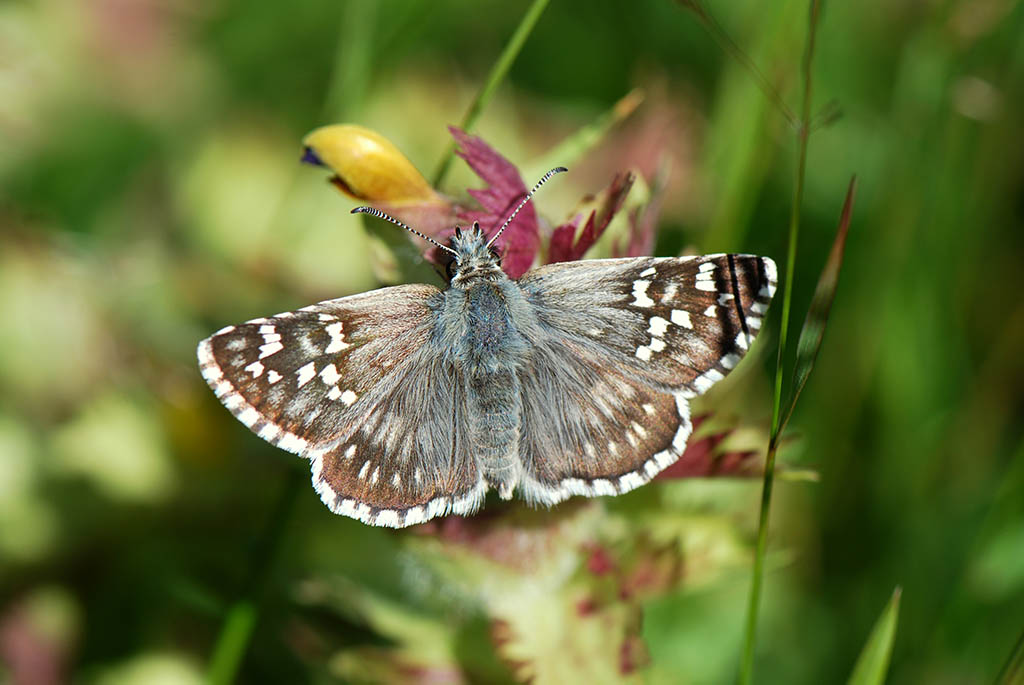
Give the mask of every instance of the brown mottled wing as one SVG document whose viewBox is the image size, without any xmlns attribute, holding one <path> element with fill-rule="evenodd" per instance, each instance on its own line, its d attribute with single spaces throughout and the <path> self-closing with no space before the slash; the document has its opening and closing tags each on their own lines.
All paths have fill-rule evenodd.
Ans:
<svg viewBox="0 0 1024 685">
<path fill-rule="evenodd" d="M 530 500 L 551 504 L 574 494 L 588 495 L 617 494 L 640 486 L 680 457 L 690 434 L 689 399 L 708 390 L 740 361 L 759 330 L 775 288 L 775 265 L 770 259 L 746 255 L 711 255 L 691 258 L 645 258 L 585 261 L 545 266 L 527 274 L 519 281 L 539 320 L 538 329 L 531 333 L 532 361 L 520 374 L 524 409 L 520 454 L 524 467 L 523 494 Z"/>
<path fill-rule="evenodd" d="M 433 286 L 413 285 L 388 288 L 330 301 L 225 328 L 200 343 L 197 351 L 201 372 L 219 399 L 239 420 L 266 441 L 312 460 L 313 485 L 331 510 L 373 525 L 406 526 L 452 511 L 463 513 L 477 509 L 486 488 L 465 448 L 452 439 L 463 405 L 456 369 L 431 347 L 441 295 Z"/>
</svg>

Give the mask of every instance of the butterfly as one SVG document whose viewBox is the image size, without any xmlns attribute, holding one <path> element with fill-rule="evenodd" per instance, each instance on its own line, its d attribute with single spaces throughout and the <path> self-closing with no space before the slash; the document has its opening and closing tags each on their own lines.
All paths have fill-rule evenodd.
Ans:
<svg viewBox="0 0 1024 685">
<path fill-rule="evenodd" d="M 436 244 L 448 257 L 446 290 L 423 284 L 386 287 L 223 328 L 199 344 L 197 354 L 202 375 L 224 406 L 262 439 L 310 460 L 313 486 L 329 510 L 375 526 L 404 527 L 452 513 L 466 516 L 478 510 L 490 488 L 507 500 L 517 491 L 529 504 L 551 506 L 571 496 L 617 495 L 640 487 L 681 457 L 692 430 L 689 402 L 727 375 L 740 361 L 759 330 L 776 287 L 776 266 L 770 258 L 739 254 L 585 260 L 541 266 L 512 281 L 502 270 L 492 243 L 545 181 L 565 168 L 558 167 L 544 176 L 489 241 L 476 223 L 470 231 L 457 228 L 447 247 L 370 206 L 355 209 L 393 222 Z"/>
</svg>

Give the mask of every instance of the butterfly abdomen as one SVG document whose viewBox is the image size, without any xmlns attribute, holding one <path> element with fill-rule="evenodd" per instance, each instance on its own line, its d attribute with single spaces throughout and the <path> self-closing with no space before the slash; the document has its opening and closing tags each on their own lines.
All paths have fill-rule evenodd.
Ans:
<svg viewBox="0 0 1024 685">
<path fill-rule="evenodd" d="M 471 451 L 488 484 L 499 491 L 503 498 L 509 498 L 519 479 L 520 463 L 518 459 L 520 427 L 522 408 L 521 388 L 516 373 L 509 369 L 476 374 L 468 378 L 466 383 L 467 413 Z"/>
<path fill-rule="evenodd" d="M 488 483 L 504 497 L 509 498 L 519 479 L 520 467 L 517 457 L 522 409 L 522 400 L 518 372 L 528 350 L 511 313 L 516 304 L 509 300 L 521 296 L 516 286 L 507 279 L 481 280 L 449 300 L 465 310 L 465 330 L 455 353 L 465 374 L 464 384 L 471 450 Z"/>
</svg>

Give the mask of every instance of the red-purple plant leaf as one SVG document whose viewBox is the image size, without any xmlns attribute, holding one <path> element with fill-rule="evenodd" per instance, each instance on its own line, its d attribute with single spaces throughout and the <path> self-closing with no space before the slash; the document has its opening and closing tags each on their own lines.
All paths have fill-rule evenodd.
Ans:
<svg viewBox="0 0 1024 685">
<path fill-rule="evenodd" d="M 479 222 L 486 234 L 492 235 L 526 196 L 528 191 L 515 166 L 479 138 L 468 134 L 455 127 L 448 127 L 458 146 L 457 153 L 489 187 L 482 189 L 470 189 L 469 194 L 481 204 L 481 210 L 461 209 L 458 214 L 460 219 L 470 224 L 475 221 Z M 509 277 L 517 279 L 532 266 L 540 245 L 536 211 L 529 202 L 518 214 L 494 244 L 503 258 L 502 267 Z"/>
<path fill-rule="evenodd" d="M 754 450 L 719 453 L 717 449 L 731 431 L 725 431 L 697 439 L 691 438 L 680 458 L 656 476 L 654 480 L 664 480 L 695 477 L 722 476 L 748 476 L 758 475 L 755 468 L 757 454 Z M 698 416 L 693 419 L 694 432 L 706 420 L 707 416 Z"/>
<path fill-rule="evenodd" d="M 577 239 L 576 236 L 581 216 L 577 216 L 573 221 L 559 226 L 552 233 L 547 259 L 548 263 L 571 261 L 579 260 L 602 235 L 611 221 L 622 206 L 635 178 L 631 172 L 616 175 L 609 187 L 604 192 L 603 201 L 599 209 L 591 211 Z"/>
<path fill-rule="evenodd" d="M 785 428 L 813 368 L 822 343 L 832 304 L 837 290 L 841 266 L 843 261 L 846 241 L 851 220 L 857 180 L 855 175 L 850 182 L 842 210 L 835 238 L 828 258 L 820 276 L 798 340 L 791 395 L 779 429 L 779 434 Z"/>
</svg>

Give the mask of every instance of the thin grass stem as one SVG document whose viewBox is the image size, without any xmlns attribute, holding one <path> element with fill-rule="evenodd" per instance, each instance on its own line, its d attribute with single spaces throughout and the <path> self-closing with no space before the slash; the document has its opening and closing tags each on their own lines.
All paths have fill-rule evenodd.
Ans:
<svg viewBox="0 0 1024 685">
<path fill-rule="evenodd" d="M 486 81 L 470 105 L 459 125 L 462 130 L 468 132 L 473 128 L 480 114 L 491 99 L 512 65 L 550 0 L 534 0 L 491 69 Z M 448 145 L 437 168 L 432 183 L 435 188 L 439 188 L 447 173 L 454 157 L 455 144 L 453 140 Z"/>
<path fill-rule="evenodd" d="M 789 321 L 792 302 L 793 278 L 795 267 L 811 117 L 812 69 L 816 33 L 820 11 L 820 0 L 811 0 L 806 47 L 803 62 L 804 87 L 802 97 L 801 117 L 798 129 L 798 163 L 796 167 L 789 230 L 786 268 L 783 286 L 782 314 L 773 395 L 771 431 L 765 465 L 758 531 L 739 678 L 740 685 L 748 685 L 752 681 L 758 619 L 763 580 L 768 528 L 776 458 L 780 436 L 782 391 L 784 372 L 784 358 L 787 345 Z"/>
<path fill-rule="evenodd" d="M 700 0 L 676 0 L 679 5 L 692 12 L 729 55 L 743 66 L 751 75 L 764 94 L 778 109 L 793 129 L 800 129 L 803 125 L 786 103 L 782 97 L 769 80 L 753 61 L 736 43 Z"/>
<path fill-rule="evenodd" d="M 211 656 L 207 672 L 207 681 L 213 685 L 226 685 L 235 682 L 258 621 L 265 587 L 278 557 L 290 523 L 298 493 L 302 490 L 306 481 L 305 471 L 299 466 L 290 470 L 277 504 L 262 534 L 253 547 L 248 568 L 251 569 L 240 596 L 228 609 Z"/>
</svg>

